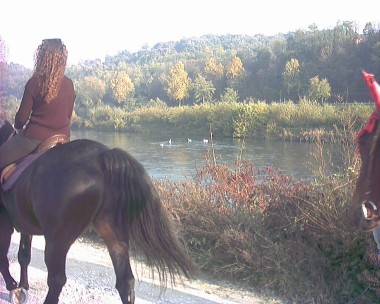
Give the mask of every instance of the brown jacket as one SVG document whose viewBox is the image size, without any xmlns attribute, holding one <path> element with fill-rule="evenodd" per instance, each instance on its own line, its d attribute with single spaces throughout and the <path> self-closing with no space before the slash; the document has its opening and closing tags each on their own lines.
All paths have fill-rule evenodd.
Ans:
<svg viewBox="0 0 380 304">
<path fill-rule="evenodd" d="M 65 76 L 63 80 L 57 97 L 49 103 L 44 102 L 39 95 L 39 88 L 37 78 L 33 77 L 26 83 L 23 97 L 18 111 L 15 117 L 15 129 L 21 129 L 27 124 L 23 134 L 26 136 L 34 139 L 43 140 L 51 136 L 58 134 L 64 134 L 70 137 L 70 122 L 76 96 L 72 80 Z"/>
</svg>

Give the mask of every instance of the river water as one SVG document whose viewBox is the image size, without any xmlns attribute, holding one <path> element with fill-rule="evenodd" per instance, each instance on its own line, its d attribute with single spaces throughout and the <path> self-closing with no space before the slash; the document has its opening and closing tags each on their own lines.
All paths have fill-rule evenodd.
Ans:
<svg viewBox="0 0 380 304">
<path fill-rule="evenodd" d="M 117 147 L 127 151 L 143 164 L 149 175 L 155 178 L 170 178 L 174 180 L 180 180 L 192 177 L 205 163 L 206 154 L 212 152 L 212 144 L 203 140 L 209 138 L 168 138 L 164 136 L 93 131 L 72 131 L 71 139 L 87 138 L 98 141 L 112 148 Z M 252 161 L 253 165 L 258 168 L 272 166 L 287 175 L 291 175 L 300 178 L 310 178 L 319 164 L 313 156 L 315 149 L 314 143 L 287 142 L 279 140 L 263 139 L 248 139 L 217 138 L 213 140 L 215 154 L 219 163 L 225 163 L 232 167 L 235 161 L 239 159 Z M 333 154 L 333 159 L 339 162 L 338 157 L 334 155 L 334 147 L 326 145 L 326 149 Z"/>
</svg>

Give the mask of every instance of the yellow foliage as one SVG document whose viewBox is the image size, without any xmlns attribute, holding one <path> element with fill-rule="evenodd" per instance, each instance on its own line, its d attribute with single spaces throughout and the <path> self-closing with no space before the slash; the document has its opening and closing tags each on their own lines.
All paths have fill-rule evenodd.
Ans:
<svg viewBox="0 0 380 304">
<path fill-rule="evenodd" d="M 167 93 L 168 97 L 179 102 L 179 106 L 181 101 L 187 97 L 191 82 L 191 80 L 188 75 L 188 74 L 185 70 L 184 63 L 179 62 L 171 68 L 169 75 L 167 79 L 167 84 L 165 89 Z"/>
</svg>

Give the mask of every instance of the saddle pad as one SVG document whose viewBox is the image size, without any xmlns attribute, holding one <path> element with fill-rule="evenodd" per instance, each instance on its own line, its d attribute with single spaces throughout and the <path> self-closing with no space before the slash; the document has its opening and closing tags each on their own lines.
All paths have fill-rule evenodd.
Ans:
<svg viewBox="0 0 380 304">
<path fill-rule="evenodd" d="M 44 152 L 39 152 L 41 153 L 37 153 L 31 154 L 27 156 L 15 166 L 14 170 L 10 173 L 9 177 L 4 181 L 3 182 L 1 186 L 2 186 L 3 191 L 6 191 L 10 189 L 21 174 L 32 162 L 41 156 Z"/>
</svg>

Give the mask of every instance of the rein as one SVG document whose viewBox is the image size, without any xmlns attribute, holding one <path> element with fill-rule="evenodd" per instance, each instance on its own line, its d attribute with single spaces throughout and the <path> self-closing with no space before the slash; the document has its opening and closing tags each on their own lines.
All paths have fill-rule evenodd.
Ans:
<svg viewBox="0 0 380 304">
<path fill-rule="evenodd" d="M 15 131 L 11 132 L 11 133 L 8 137 L 5 142 L 9 140 L 15 135 L 16 135 L 16 131 Z"/>
</svg>

